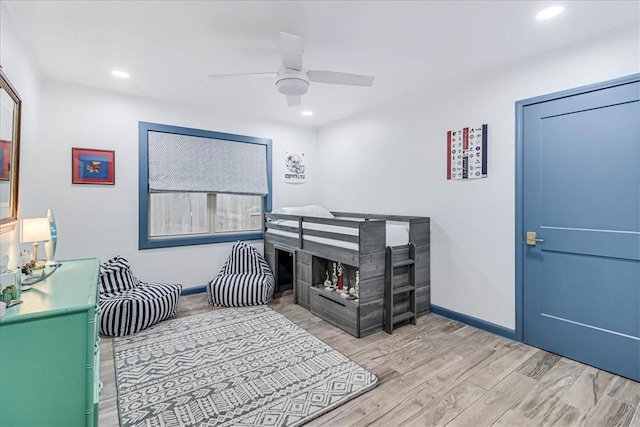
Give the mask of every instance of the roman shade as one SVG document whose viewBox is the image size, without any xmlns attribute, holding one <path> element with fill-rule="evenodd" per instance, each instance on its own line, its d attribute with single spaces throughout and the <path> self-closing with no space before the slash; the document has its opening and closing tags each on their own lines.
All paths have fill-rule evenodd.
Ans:
<svg viewBox="0 0 640 427">
<path fill-rule="evenodd" d="M 268 194 L 267 167 L 267 145 L 161 132 L 148 131 L 148 162 L 149 176 L 148 180 L 150 192 L 209 192 L 252 195 L 264 195 Z"/>
</svg>

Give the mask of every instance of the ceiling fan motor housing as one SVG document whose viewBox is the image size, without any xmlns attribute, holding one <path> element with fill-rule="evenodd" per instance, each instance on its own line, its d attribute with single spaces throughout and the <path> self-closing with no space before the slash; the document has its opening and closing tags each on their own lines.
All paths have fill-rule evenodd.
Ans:
<svg viewBox="0 0 640 427">
<path fill-rule="evenodd" d="M 315 70 L 306 70 L 303 66 L 303 55 L 302 38 L 288 33 L 281 32 L 282 64 L 277 73 L 276 86 L 278 92 L 286 96 L 288 107 L 294 107 L 301 104 L 301 96 L 308 92 L 311 81 L 328 84 L 371 87 L 375 77 L 331 71 Z M 262 75 L 272 75 L 276 73 L 246 73 L 242 74 L 233 74 L 211 75 L 209 77 L 220 77 Z"/>
<path fill-rule="evenodd" d="M 307 76 L 303 73 L 299 71 L 290 72 L 290 71 L 284 73 L 280 72 L 275 85 L 280 93 L 289 96 L 298 96 L 307 93 L 309 86 L 309 81 Z"/>
</svg>

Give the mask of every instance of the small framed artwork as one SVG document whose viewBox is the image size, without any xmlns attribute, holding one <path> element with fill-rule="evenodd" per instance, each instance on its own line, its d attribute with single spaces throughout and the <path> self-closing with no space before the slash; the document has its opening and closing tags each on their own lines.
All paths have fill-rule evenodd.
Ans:
<svg viewBox="0 0 640 427">
<path fill-rule="evenodd" d="M 487 160 L 488 154 L 487 147 L 488 125 L 484 124 L 476 127 L 464 127 L 464 128 L 447 132 L 447 180 L 462 180 L 484 178 L 488 177 L 487 166 Z"/>
<path fill-rule="evenodd" d="M 10 177 L 11 167 L 11 141 L 0 140 L 0 181 L 9 181 Z"/>
<path fill-rule="evenodd" d="M 111 185 L 115 185 L 115 151 L 79 148 L 72 148 L 72 184 L 88 184 Z"/>
</svg>

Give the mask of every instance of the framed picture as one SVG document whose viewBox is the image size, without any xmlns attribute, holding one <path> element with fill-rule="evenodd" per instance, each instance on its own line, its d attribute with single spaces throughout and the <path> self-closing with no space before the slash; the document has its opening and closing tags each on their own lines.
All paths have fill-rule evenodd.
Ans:
<svg viewBox="0 0 640 427">
<path fill-rule="evenodd" d="M 9 181 L 10 177 L 11 167 L 11 141 L 0 140 L 0 180 L 5 181 Z"/>
<path fill-rule="evenodd" d="M 72 184 L 90 184 L 111 185 L 115 184 L 115 151 L 78 148 L 73 147 L 72 150 Z"/>
<path fill-rule="evenodd" d="M 488 125 L 484 124 L 479 126 L 464 128 L 447 132 L 447 180 L 462 180 L 483 178 L 487 178 L 487 135 Z"/>
</svg>

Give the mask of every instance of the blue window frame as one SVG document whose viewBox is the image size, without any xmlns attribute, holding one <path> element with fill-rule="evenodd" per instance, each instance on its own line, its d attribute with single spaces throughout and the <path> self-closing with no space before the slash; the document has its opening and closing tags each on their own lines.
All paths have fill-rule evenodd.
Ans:
<svg viewBox="0 0 640 427">
<path fill-rule="evenodd" d="M 264 233 L 262 229 L 260 231 L 211 233 L 194 235 L 186 235 L 155 237 L 150 237 L 150 204 L 148 154 L 148 138 L 149 132 L 159 132 L 198 137 L 209 138 L 247 144 L 260 144 L 266 146 L 267 160 L 267 174 L 268 194 L 263 197 L 263 212 L 270 212 L 272 205 L 272 141 L 268 139 L 196 129 L 144 122 L 139 122 L 139 249 L 146 249 L 229 242 L 239 240 L 256 240 L 263 239 Z"/>
</svg>

